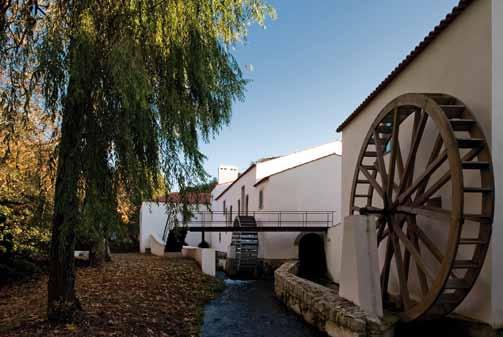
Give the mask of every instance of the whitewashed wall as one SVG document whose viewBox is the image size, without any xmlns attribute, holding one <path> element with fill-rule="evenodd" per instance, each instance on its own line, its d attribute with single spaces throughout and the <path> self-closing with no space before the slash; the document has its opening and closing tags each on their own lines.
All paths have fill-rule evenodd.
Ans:
<svg viewBox="0 0 503 337">
<path fill-rule="evenodd" d="M 337 141 L 325 144 L 300 151 L 284 156 L 257 164 L 256 177 L 257 181 L 263 178 L 285 170 L 311 161 L 320 158 L 336 153 L 340 155 L 342 151 L 342 145 L 340 141 Z"/>
<path fill-rule="evenodd" d="M 249 215 L 254 215 L 254 211 L 335 211 L 333 224 L 340 223 L 341 160 L 341 156 L 333 154 L 316 160 L 291 168 L 273 175 L 255 187 L 255 183 L 260 180 L 257 176 L 257 169 L 269 162 L 261 163 L 249 170 L 236 181 L 232 185 L 220 198 L 216 199 L 229 185 L 221 187 L 217 186 L 212 193 L 212 209 L 219 212 L 223 212 L 223 204 L 225 200 L 228 213 L 232 204 L 234 218 L 238 213 L 238 201 L 242 198 L 241 189 L 244 185 L 246 194 L 250 200 L 248 206 Z M 298 257 L 298 248 L 294 243 L 300 232 L 264 233 L 259 234 L 259 257 L 267 259 L 289 259 Z M 232 233 L 215 233 L 211 234 L 212 247 L 221 252 L 228 252 L 232 237 Z M 259 226 L 265 220 L 276 220 L 276 215 L 262 215 L 258 212 L 255 216 Z M 303 215 L 283 215 L 283 220 L 301 220 Z M 259 191 L 263 191 L 264 203 L 263 210 L 259 209 Z M 326 214 L 315 216 L 311 215 L 311 220 L 326 220 Z M 332 247 L 332 254 L 340 255 L 338 244 L 335 249 Z M 334 271 L 340 268 L 334 266 Z M 336 263 L 340 260 L 332 259 Z"/>
<path fill-rule="evenodd" d="M 222 197 L 217 200 L 216 197 L 231 184 L 228 185 L 223 188 L 215 189 L 212 193 L 212 209 L 218 212 L 223 212 L 223 203 L 225 201 L 228 212 L 232 204 L 233 211 L 232 215 L 234 219 L 238 214 L 238 201 L 241 197 L 241 187 L 245 185 L 245 194 L 249 194 L 249 210 L 256 210 L 258 205 L 257 197 L 255 194 L 256 192 L 253 186 L 255 182 L 256 167 L 253 167 L 242 175 L 239 179 L 235 181 Z M 232 232 L 226 232 L 218 233 L 211 233 L 211 247 L 218 251 L 227 253 L 232 239 Z M 220 216 L 215 216 L 214 217 L 215 219 Z"/>
<path fill-rule="evenodd" d="M 166 220 L 166 208 L 165 204 L 161 203 L 151 202 L 143 202 L 140 211 L 140 232 L 139 236 L 140 252 L 144 253 L 146 249 L 150 249 L 150 235 L 155 236 L 160 241 L 162 238 Z"/>
<path fill-rule="evenodd" d="M 272 176 L 266 181 L 257 186 L 256 198 L 255 203 L 258 207 L 258 192 L 263 189 L 264 201 L 264 211 L 335 211 L 334 224 L 339 223 L 339 217 L 341 178 L 341 156 L 334 154 L 285 171 Z M 298 247 L 293 244 L 300 232 L 294 232 L 278 233 L 268 232 L 259 234 L 260 241 L 259 256 L 268 259 L 286 259 L 298 257 Z M 325 215 L 310 215 L 313 221 L 327 220 Z M 287 220 L 301 220 L 303 216 L 299 215 L 297 219 L 292 215 L 285 215 L 283 219 Z M 260 224 L 260 216 L 256 217 Z"/>
<path fill-rule="evenodd" d="M 167 218 L 166 207 L 166 203 L 147 202 L 143 202 L 140 211 L 140 233 L 139 237 L 140 245 L 140 252 L 144 253 L 146 248 L 147 249 L 151 248 L 149 235 L 153 235 L 161 242 Z M 188 231 L 185 241 L 189 246 L 197 246 L 201 241 L 201 233 Z M 200 211 L 206 212 L 209 208 L 205 205 L 197 205 L 195 208 L 195 212 Z M 206 241 L 211 244 L 211 236 L 207 233 L 205 236 Z M 178 217 L 179 222 L 182 223 L 182 218 L 180 214 Z M 201 224 L 197 224 L 198 227 Z M 188 225 L 190 226 L 190 221 Z"/>
<path fill-rule="evenodd" d="M 343 227 L 340 223 L 335 226 L 330 228 L 327 232 L 325 240 L 325 250 L 327 267 L 327 271 L 330 277 L 334 282 L 339 283 L 341 278 L 342 254 L 342 239 L 343 233 L 342 231 Z"/>
<path fill-rule="evenodd" d="M 388 102 L 403 94 L 413 92 L 433 92 L 450 94 L 462 100 L 476 116 L 484 131 L 487 138 L 491 140 L 492 94 L 491 15 L 492 0 L 483 0 L 475 2 L 454 22 L 417 58 L 375 98 L 370 103 L 343 131 L 342 196 L 342 217 L 349 214 L 351 190 L 356 161 L 366 133 L 377 115 Z M 476 284 L 472 291 L 456 311 L 464 315 L 490 323 L 494 323 L 492 317 L 491 272 L 489 257 Z M 503 236 L 495 234 L 491 242 L 502 242 Z M 423 156 L 418 162 L 427 161 L 427 156 Z"/>
<path fill-rule="evenodd" d="M 499 328 L 503 327 L 503 270 L 501 267 L 503 256 L 503 225 L 503 198 L 500 196 L 503 191 L 503 132 L 500 131 L 503 124 L 503 1 L 499 0 L 492 0 L 492 69 L 492 139 L 493 161 L 495 176 L 496 196 L 495 213 L 493 231 L 493 243 L 498 241 L 498 244 L 493 244 L 492 248 L 488 255 L 488 259 L 492 262 L 492 299 L 491 303 L 492 307 L 492 326 Z"/>
</svg>

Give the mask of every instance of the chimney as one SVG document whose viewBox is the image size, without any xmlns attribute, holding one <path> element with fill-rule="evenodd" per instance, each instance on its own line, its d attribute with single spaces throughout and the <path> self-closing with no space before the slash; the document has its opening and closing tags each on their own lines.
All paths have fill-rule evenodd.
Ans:
<svg viewBox="0 0 503 337">
<path fill-rule="evenodd" d="M 218 175 L 218 184 L 228 183 L 233 181 L 237 179 L 239 175 L 238 167 L 234 166 L 226 165 L 221 165 L 219 166 Z"/>
</svg>

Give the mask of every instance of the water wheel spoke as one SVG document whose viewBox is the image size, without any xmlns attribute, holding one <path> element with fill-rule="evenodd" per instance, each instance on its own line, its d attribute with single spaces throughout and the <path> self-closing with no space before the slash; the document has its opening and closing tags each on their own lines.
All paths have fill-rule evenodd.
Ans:
<svg viewBox="0 0 503 337">
<path fill-rule="evenodd" d="M 398 175 L 400 178 L 399 184 L 403 183 L 402 182 L 401 177 L 403 176 L 404 170 L 404 164 L 399 140 L 397 137 L 397 145 L 399 150 L 397 152 L 397 161 Z"/>
<path fill-rule="evenodd" d="M 391 200 L 393 192 L 395 185 L 395 174 L 396 166 L 397 154 L 400 150 L 398 142 L 399 130 L 399 117 L 398 110 L 396 107 L 393 112 L 393 123 L 391 143 L 391 155 L 389 169 L 389 173 L 387 183 L 387 188 L 388 202 L 393 201 Z"/>
<path fill-rule="evenodd" d="M 433 280 L 433 274 L 428 268 L 421 255 L 412 243 L 402 231 L 397 224 L 393 223 L 393 231 L 404 246 L 405 249 L 410 252 L 415 261 L 416 265 L 421 269 L 428 279 Z"/>
<path fill-rule="evenodd" d="M 386 217 L 382 215 L 377 219 L 378 228 L 377 235 L 377 245 L 379 246 L 382 241 L 389 235 L 389 230 L 386 225 L 387 225 Z"/>
<path fill-rule="evenodd" d="M 414 216 L 410 216 L 409 218 L 408 216 L 408 230 L 410 229 L 409 235 L 410 235 L 412 243 L 414 244 L 414 246 L 421 255 L 421 250 L 419 245 L 419 241 L 417 236 L 415 230 L 417 226 Z M 420 267 L 416 264 L 416 269 L 418 276 L 421 289 L 423 296 L 427 295 L 429 291 L 429 289 L 426 276 Z"/>
<path fill-rule="evenodd" d="M 430 156 L 428 160 L 427 165 L 430 165 L 435 159 L 439 154 L 443 144 L 443 142 L 442 138 L 440 134 L 438 134 L 436 139 Z M 419 195 L 423 194 L 428 184 L 429 180 L 429 175 L 420 185 L 417 190 L 416 196 L 417 195 Z"/>
<path fill-rule="evenodd" d="M 383 231 L 378 232 L 377 237 L 378 246 L 389 234 L 389 229 L 385 228 L 387 229 L 381 230 Z M 384 229 L 384 226 L 383 227 Z"/>
<path fill-rule="evenodd" d="M 422 111 L 420 112 L 416 112 L 415 116 L 413 132 L 411 143 L 410 147 L 409 152 L 405 166 L 404 172 L 400 180 L 401 181 L 400 188 L 400 193 L 404 191 L 405 187 L 407 187 L 408 183 L 413 176 L 416 154 L 421 141 L 428 118 L 428 114 Z"/>
<path fill-rule="evenodd" d="M 382 184 L 387 187 L 387 176 L 386 169 L 384 161 L 384 143 L 375 130 L 373 136 L 374 137 L 377 156 L 377 167 L 378 171 L 381 176 Z"/>
<path fill-rule="evenodd" d="M 443 263 L 444 257 L 441 251 L 436 245 L 424 232 L 417 224 L 414 228 L 416 234 L 421 241 L 425 246 L 432 254 L 439 263 Z"/>
<path fill-rule="evenodd" d="M 438 179 L 438 181 L 431 186 L 426 192 L 417 195 L 416 200 L 414 200 L 414 205 L 419 205 L 423 204 L 428 201 L 429 198 L 433 195 L 441 188 L 451 179 L 451 175 L 450 171 L 448 171 Z M 461 161 L 464 162 L 473 160 L 477 156 L 480 151 L 480 148 L 476 148 L 471 150 L 462 157 Z"/>
<path fill-rule="evenodd" d="M 451 210 L 444 209 L 435 207 L 420 206 L 410 205 L 403 205 L 396 208 L 398 212 L 402 212 L 410 214 L 423 216 L 429 218 L 437 220 L 450 221 L 451 217 Z"/>
<path fill-rule="evenodd" d="M 390 240 L 392 243 L 394 251 L 394 257 L 399 281 L 400 295 L 403 305 L 406 311 L 411 305 L 411 303 L 407 283 L 403 261 L 399 242 L 395 231 L 390 231 Z"/>
<path fill-rule="evenodd" d="M 404 266 L 406 278 L 406 279 L 408 283 L 409 277 L 410 265 L 411 255 L 409 251 L 409 250 L 406 249 L 404 253 Z M 408 229 L 406 235 L 409 239 L 410 238 L 410 234 Z"/>
<path fill-rule="evenodd" d="M 399 195 L 397 199 L 398 203 L 402 203 L 414 193 L 418 187 L 434 173 L 444 162 L 447 158 L 447 151 L 444 151 L 441 155 L 428 165 L 424 172 L 417 178 L 415 182 L 412 183 L 410 187 L 407 188 L 404 192 Z"/>
<path fill-rule="evenodd" d="M 383 199 L 385 198 L 383 189 L 382 188 L 377 181 L 368 171 L 368 170 L 361 165 L 360 166 L 360 170 L 364 175 L 370 184 L 378 193 Z"/>
<path fill-rule="evenodd" d="M 383 295 L 383 298 L 385 298 L 387 293 L 387 289 L 389 281 L 390 270 L 391 266 L 391 261 L 394 253 L 394 249 L 390 239 L 389 241 L 388 239 L 386 246 L 385 257 L 381 273 L 381 291 Z"/>
</svg>

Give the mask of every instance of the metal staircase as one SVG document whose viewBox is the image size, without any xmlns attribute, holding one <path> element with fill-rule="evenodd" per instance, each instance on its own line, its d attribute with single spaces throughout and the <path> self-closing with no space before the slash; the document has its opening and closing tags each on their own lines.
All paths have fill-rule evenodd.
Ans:
<svg viewBox="0 0 503 337">
<path fill-rule="evenodd" d="M 255 277 L 257 272 L 258 240 L 257 231 L 250 231 L 250 228 L 245 231 L 237 231 L 233 232 L 230 250 L 231 254 L 229 261 L 228 274 L 234 277 Z M 255 219 L 253 216 L 237 216 L 234 222 L 234 227 L 251 227 L 257 227 Z"/>
</svg>

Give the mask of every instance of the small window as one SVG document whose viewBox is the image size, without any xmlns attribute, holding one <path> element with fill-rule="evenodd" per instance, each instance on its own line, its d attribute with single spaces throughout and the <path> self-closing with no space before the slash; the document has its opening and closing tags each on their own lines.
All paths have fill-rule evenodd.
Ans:
<svg viewBox="0 0 503 337">
<path fill-rule="evenodd" d="M 260 190 L 259 193 L 259 209 L 263 209 L 264 205 L 263 192 L 263 190 Z"/>
<path fill-rule="evenodd" d="M 238 200 L 238 207 L 237 205 L 238 211 L 238 216 L 241 215 L 241 200 Z"/>
<path fill-rule="evenodd" d="M 223 204 L 223 211 L 225 215 L 226 212 L 226 202 L 224 199 Z"/>
<path fill-rule="evenodd" d="M 222 234 L 220 231 L 219 233 L 219 242 L 220 244 L 222 238 Z"/>
</svg>

